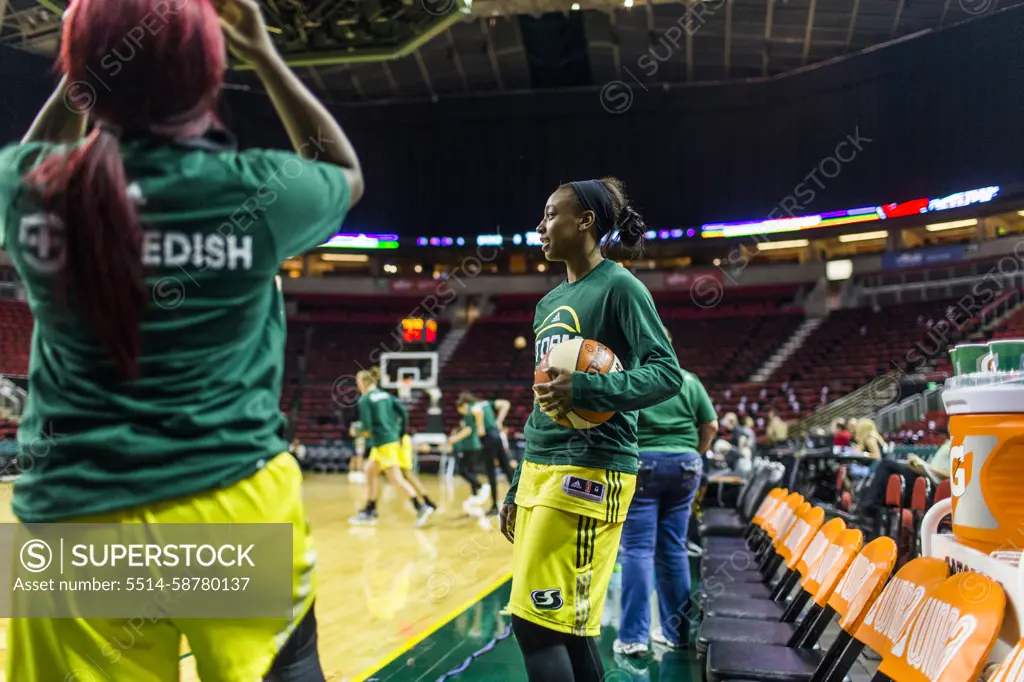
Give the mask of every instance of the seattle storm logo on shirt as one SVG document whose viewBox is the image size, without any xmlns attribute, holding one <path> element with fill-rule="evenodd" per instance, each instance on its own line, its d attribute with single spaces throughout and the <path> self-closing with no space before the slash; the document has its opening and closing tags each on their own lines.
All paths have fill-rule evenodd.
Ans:
<svg viewBox="0 0 1024 682">
<path fill-rule="evenodd" d="M 578 314 L 570 306 L 559 306 L 542 321 L 540 328 L 536 333 L 535 352 L 535 367 L 539 364 L 541 359 L 556 345 L 574 338 L 578 338 L 583 336 Z"/>
</svg>

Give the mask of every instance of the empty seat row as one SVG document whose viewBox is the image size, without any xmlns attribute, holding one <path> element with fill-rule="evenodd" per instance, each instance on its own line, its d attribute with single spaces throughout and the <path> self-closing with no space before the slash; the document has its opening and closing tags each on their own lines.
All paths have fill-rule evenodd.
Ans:
<svg viewBox="0 0 1024 682">
<path fill-rule="evenodd" d="M 729 528 L 726 535 L 715 534 L 727 525 L 702 524 L 704 555 L 702 562 L 703 579 L 699 600 L 701 615 L 697 652 L 705 657 L 704 675 L 707 681 L 842 682 L 861 653 L 869 648 L 882 658 L 874 680 L 904 682 L 973 682 L 981 672 L 1000 632 L 1006 608 L 1006 596 L 1000 584 L 979 573 L 951 573 L 945 560 L 927 557 L 912 559 L 892 575 L 898 559 L 898 545 L 888 536 L 865 543 L 862 531 L 848 527 L 841 517 L 825 521 L 825 511 L 783 488 L 774 488 L 765 495 L 740 538 Z M 1000 680 L 1019 677 L 1024 654 L 1020 642 L 1002 663 Z M 827 648 L 819 641 L 830 624 L 838 625 L 839 633 Z"/>
</svg>

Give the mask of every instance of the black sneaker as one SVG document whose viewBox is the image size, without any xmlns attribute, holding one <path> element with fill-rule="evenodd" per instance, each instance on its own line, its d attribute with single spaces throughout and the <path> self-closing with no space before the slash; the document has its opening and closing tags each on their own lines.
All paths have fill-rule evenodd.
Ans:
<svg viewBox="0 0 1024 682">
<path fill-rule="evenodd" d="M 363 509 L 356 515 L 349 519 L 349 523 L 353 525 L 375 525 L 378 517 L 376 510 Z"/>
<path fill-rule="evenodd" d="M 486 516 L 498 516 L 499 514 L 499 509 L 497 506 L 493 506 L 486 512 Z"/>
</svg>

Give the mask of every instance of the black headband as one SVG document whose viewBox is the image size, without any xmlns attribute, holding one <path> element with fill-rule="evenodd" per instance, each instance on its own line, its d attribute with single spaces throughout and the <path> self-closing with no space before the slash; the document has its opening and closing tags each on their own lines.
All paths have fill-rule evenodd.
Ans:
<svg viewBox="0 0 1024 682">
<path fill-rule="evenodd" d="M 615 215 L 613 202 L 605 186 L 598 180 L 588 180 L 569 183 L 575 194 L 578 201 L 584 210 L 592 211 L 596 218 L 598 237 L 603 236 L 615 228 Z"/>
</svg>

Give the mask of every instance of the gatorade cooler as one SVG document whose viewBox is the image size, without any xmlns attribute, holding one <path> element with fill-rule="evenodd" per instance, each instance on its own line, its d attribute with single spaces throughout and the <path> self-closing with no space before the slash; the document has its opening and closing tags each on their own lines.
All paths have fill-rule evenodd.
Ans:
<svg viewBox="0 0 1024 682">
<path fill-rule="evenodd" d="M 951 440 L 950 468 L 953 532 L 958 541 L 987 554 L 999 550 L 1024 551 L 1024 412 L 1024 371 L 981 372 L 952 377 L 947 380 L 943 398 L 948 415 Z"/>
</svg>

